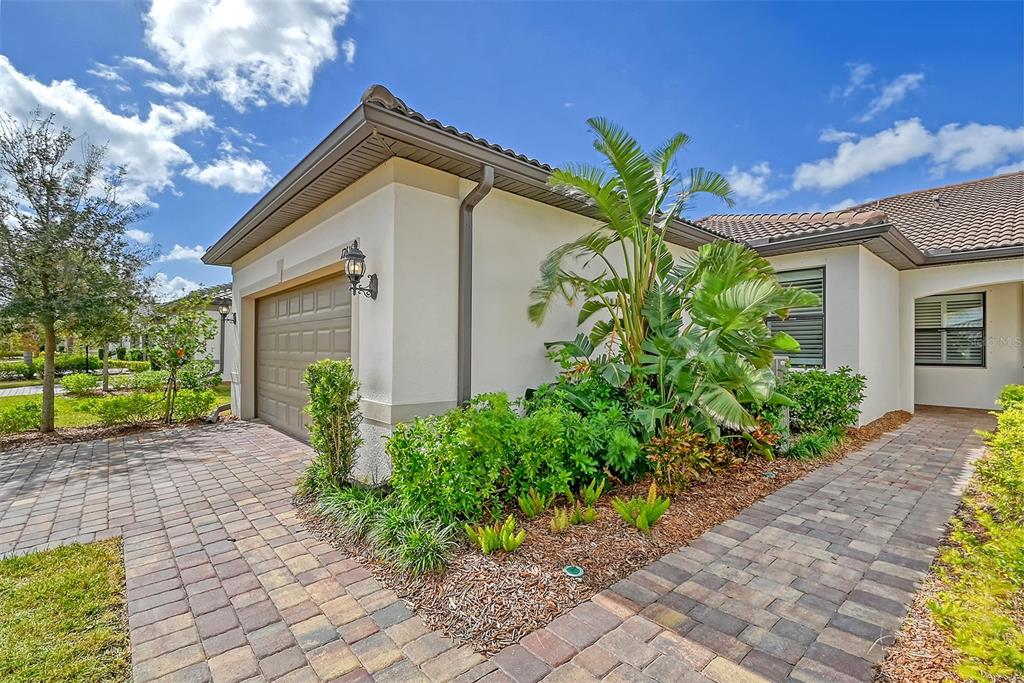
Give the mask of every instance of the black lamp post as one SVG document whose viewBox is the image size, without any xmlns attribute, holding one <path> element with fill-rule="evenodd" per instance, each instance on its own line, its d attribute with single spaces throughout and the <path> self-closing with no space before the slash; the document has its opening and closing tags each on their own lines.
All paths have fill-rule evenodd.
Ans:
<svg viewBox="0 0 1024 683">
<path fill-rule="evenodd" d="M 361 293 L 372 300 L 376 300 L 378 289 L 378 280 L 376 274 L 369 275 L 368 286 L 360 288 L 359 283 L 365 273 L 365 254 L 359 249 L 357 240 L 343 250 L 341 257 L 344 267 L 344 271 L 350 282 L 350 287 L 352 294 Z"/>
<path fill-rule="evenodd" d="M 220 356 L 219 364 L 220 366 L 220 374 L 223 375 L 224 369 L 225 335 L 225 325 L 229 318 L 230 305 L 226 304 L 221 304 L 218 309 L 221 317 L 220 336 L 219 352 Z M 230 316 L 230 323 L 237 325 L 237 314 L 231 311 Z"/>
</svg>

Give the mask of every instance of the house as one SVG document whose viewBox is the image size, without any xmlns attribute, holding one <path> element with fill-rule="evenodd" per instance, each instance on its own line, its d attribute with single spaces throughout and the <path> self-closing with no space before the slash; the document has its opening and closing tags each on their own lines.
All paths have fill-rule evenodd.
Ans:
<svg viewBox="0 0 1024 683">
<path fill-rule="evenodd" d="M 539 328 L 527 320 L 528 291 L 536 282 L 540 260 L 551 250 L 597 225 L 589 207 L 546 186 L 550 166 L 417 113 L 382 86 L 371 86 L 352 113 L 284 177 L 207 251 L 204 262 L 232 267 L 237 354 L 231 367 L 233 411 L 244 419 L 259 418 L 299 438 L 305 438 L 303 368 L 318 357 L 351 357 L 361 384 L 366 456 L 378 464 L 382 439 L 396 423 L 446 410 L 473 394 L 498 390 L 515 394 L 552 378 L 554 368 L 545 357 L 543 343 L 576 335 L 576 314 L 567 307 L 553 311 Z M 779 217 L 711 217 L 701 224 L 676 220 L 666 234 L 675 254 L 723 237 L 748 242 L 795 278 L 824 291 L 824 309 L 799 313 L 808 330 L 818 329 L 817 357 L 811 335 L 801 364 L 848 365 L 868 375 L 870 390 L 864 420 L 922 400 L 978 405 L 993 385 L 1020 378 L 1020 345 L 987 351 L 983 367 L 937 367 L 936 372 L 975 372 L 954 396 L 943 395 L 942 376 L 919 376 L 914 365 L 914 305 L 922 297 L 957 290 L 999 289 L 987 295 L 988 306 L 999 306 L 999 325 L 988 314 L 982 335 L 1021 335 L 1021 287 L 1024 247 L 1024 213 L 1021 208 L 1021 173 L 999 181 L 1000 193 L 985 199 L 960 222 L 963 191 L 939 190 L 941 205 L 928 217 L 910 219 L 921 203 L 904 198 L 900 214 L 866 208 L 844 213 Z M 357 286 L 372 291 L 354 291 L 343 273 L 343 252 L 356 246 L 365 257 L 365 274 Z M 939 360 L 947 359 L 960 338 L 939 326 L 927 334 L 938 335 Z M 957 298 L 938 303 L 942 325 L 959 326 Z M 941 214 L 944 221 L 931 230 L 928 223 Z M 926 391 L 916 395 L 915 379 Z"/>
<path fill-rule="evenodd" d="M 205 287 L 198 291 L 202 296 L 210 298 L 210 304 L 207 308 L 207 315 L 213 319 L 217 326 L 216 335 L 208 341 L 206 351 L 202 357 L 213 359 L 216 369 L 220 370 L 222 381 L 231 382 L 231 369 L 234 365 L 235 352 L 237 348 L 232 326 L 238 317 L 232 314 L 232 292 L 231 283 Z"/>
<path fill-rule="evenodd" d="M 835 369 L 846 364 L 866 376 L 869 382 L 861 420 L 868 421 L 896 408 L 912 412 L 916 404 L 992 409 L 994 399 L 1003 385 L 1024 380 L 1024 289 L 1024 173 L 1019 172 L 897 195 L 836 212 L 792 214 L 727 215 L 709 216 L 697 224 L 717 236 L 747 243 L 771 260 L 782 279 L 820 291 L 825 305 L 813 311 L 797 311 L 787 320 L 774 323 L 800 340 L 803 349 L 792 361 L 797 365 Z"/>
</svg>

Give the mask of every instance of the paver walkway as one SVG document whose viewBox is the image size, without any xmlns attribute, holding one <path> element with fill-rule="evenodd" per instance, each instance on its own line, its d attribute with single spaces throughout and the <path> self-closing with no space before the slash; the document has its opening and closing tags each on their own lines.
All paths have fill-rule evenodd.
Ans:
<svg viewBox="0 0 1024 683">
<path fill-rule="evenodd" d="M 42 385 L 31 385 L 27 386 L 0 388 L 0 398 L 19 396 L 24 396 L 41 395 L 43 390 Z M 54 390 L 56 394 L 64 394 L 64 389 L 60 386 L 55 386 Z"/>
<path fill-rule="evenodd" d="M 261 424 L 237 422 L 0 454 L 0 553 L 23 552 L 74 542 L 123 535 L 134 676 L 136 680 L 201 681 L 455 680 L 460 681 L 647 681 L 868 680 L 928 566 L 981 445 L 972 428 L 991 424 L 980 412 L 922 409 L 911 423 L 841 461 L 784 488 L 698 539 L 577 607 L 490 660 L 430 630 L 356 561 L 315 540 L 303 528 L 290 503 L 293 482 L 309 457 L 309 448 Z"/>
</svg>

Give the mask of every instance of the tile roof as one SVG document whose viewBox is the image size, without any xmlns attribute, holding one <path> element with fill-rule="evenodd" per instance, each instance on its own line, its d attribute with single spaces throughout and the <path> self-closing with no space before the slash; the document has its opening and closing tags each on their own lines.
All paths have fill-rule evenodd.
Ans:
<svg viewBox="0 0 1024 683">
<path fill-rule="evenodd" d="M 892 196 L 839 211 L 820 213 L 730 215 L 713 215 L 697 221 L 698 225 L 721 236 L 743 241 L 803 236 L 862 226 L 889 224 L 924 254 L 949 252 L 954 253 L 1003 247 L 1024 246 L 1024 172 L 1017 172 Z"/>
<path fill-rule="evenodd" d="M 554 169 L 549 165 L 510 149 L 471 134 L 433 118 L 429 118 L 408 106 L 404 101 L 391 93 L 385 86 L 375 84 L 368 87 L 361 97 L 361 103 L 372 103 L 402 114 L 408 117 L 442 131 L 450 133 L 476 144 L 484 146 L 515 159 L 531 164 L 549 173 Z"/>
</svg>

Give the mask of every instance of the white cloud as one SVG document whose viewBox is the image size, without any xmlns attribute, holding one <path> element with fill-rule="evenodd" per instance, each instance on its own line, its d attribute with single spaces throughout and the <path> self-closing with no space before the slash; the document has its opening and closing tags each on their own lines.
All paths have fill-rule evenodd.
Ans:
<svg viewBox="0 0 1024 683">
<path fill-rule="evenodd" d="M 725 175 L 735 195 L 742 200 L 746 200 L 756 203 L 763 203 L 776 200 L 788 194 L 785 190 L 768 190 L 768 181 L 772 175 L 772 171 L 768 162 L 761 162 L 754 165 L 748 170 L 740 170 L 734 164 Z"/>
<path fill-rule="evenodd" d="M 153 75 L 159 75 L 163 73 L 161 69 L 145 59 L 131 56 L 124 56 L 119 59 L 124 65 L 132 67 Z"/>
<path fill-rule="evenodd" d="M 341 46 L 347 66 L 353 64 L 356 56 L 356 42 L 352 39 L 347 39 L 342 42 Z"/>
<path fill-rule="evenodd" d="M 350 0 L 308 0 L 302 3 L 260 2 L 253 0 L 217 0 L 213 2 L 180 2 L 176 0 L 154 0 L 146 16 L 146 40 L 175 74 L 184 80 L 212 90 L 241 112 L 250 104 L 262 107 L 272 100 L 285 104 L 306 103 L 317 66 L 338 56 L 338 46 L 333 35 L 334 29 L 346 22 Z M 355 42 L 342 49 L 354 58 Z"/>
<path fill-rule="evenodd" d="M 575 102 L 568 101 L 563 103 L 563 107 L 567 109 L 575 107 Z"/>
<path fill-rule="evenodd" d="M 183 246 L 176 244 L 168 253 L 160 255 L 156 262 L 183 261 L 191 261 L 200 262 L 202 257 L 206 253 L 206 248 L 200 245 L 196 245 L 193 247 Z"/>
<path fill-rule="evenodd" d="M 152 233 L 137 229 L 132 228 L 125 231 L 125 235 L 130 239 L 141 244 L 148 244 L 152 241 L 153 235 Z"/>
<path fill-rule="evenodd" d="M 833 190 L 875 173 L 904 164 L 915 159 L 928 158 L 933 172 L 940 175 L 950 168 L 963 172 L 1001 164 L 1012 156 L 1024 151 L 1024 127 L 1013 129 L 1001 126 L 972 123 L 964 124 L 947 124 L 934 133 L 926 129 L 918 118 L 895 123 L 893 127 L 859 139 L 842 142 L 833 157 L 800 164 L 794 172 L 793 189 L 817 188 L 823 190 Z"/>
<path fill-rule="evenodd" d="M 859 120 L 863 122 L 868 120 L 902 101 L 911 91 L 916 90 L 924 79 L 924 73 L 907 73 L 899 76 L 885 86 L 880 94 L 871 102 L 868 110 Z"/>
<path fill-rule="evenodd" d="M 111 66 L 98 62 L 96 62 L 93 68 L 87 70 L 87 73 L 107 81 L 118 82 L 122 82 L 123 80 L 122 76 Z"/>
<path fill-rule="evenodd" d="M 844 99 L 849 97 L 855 92 L 860 89 L 870 87 L 867 81 L 874 71 L 874 67 L 869 63 L 848 63 L 849 77 L 845 86 L 833 86 L 831 93 L 831 99 Z"/>
<path fill-rule="evenodd" d="M 193 89 L 187 84 L 183 84 L 176 86 L 164 81 L 149 80 L 144 83 L 145 86 L 159 93 L 167 96 L 180 98 L 190 93 Z"/>
<path fill-rule="evenodd" d="M 183 134 L 208 128 L 213 125 L 213 119 L 202 110 L 182 102 L 166 105 L 150 105 L 149 114 L 144 118 L 137 114 L 121 115 L 111 111 L 90 93 L 80 87 L 72 80 L 55 81 L 45 84 L 19 72 L 4 55 L 0 55 L 0 100 L 7 111 L 17 119 L 25 120 L 34 108 L 55 113 L 57 122 L 69 126 L 76 135 L 86 135 L 94 144 L 106 144 L 108 148 L 108 161 L 126 165 L 128 173 L 120 193 L 121 199 L 148 202 L 153 194 L 173 187 L 173 176 L 178 169 L 194 165 L 190 154 L 176 143 L 176 139 Z"/>
<path fill-rule="evenodd" d="M 1001 166 L 995 169 L 994 174 L 998 175 L 1003 174 L 1012 173 L 1020 171 L 1024 171 L 1024 159 Z"/>
<path fill-rule="evenodd" d="M 200 288 L 200 284 L 180 276 L 171 277 L 162 272 L 157 272 L 153 279 L 151 287 L 151 291 L 156 299 L 162 302 L 171 300 L 187 294 Z"/>
<path fill-rule="evenodd" d="M 185 171 L 184 175 L 193 181 L 216 188 L 229 187 L 237 193 L 257 193 L 266 189 L 271 184 L 270 168 L 261 160 L 238 158 L 229 156 L 220 159 L 202 168 L 195 166 Z"/>
<path fill-rule="evenodd" d="M 845 131 L 840 131 L 834 128 L 829 127 L 821 131 L 818 138 L 820 142 L 832 143 L 833 142 L 843 142 L 854 139 L 858 136 L 856 133 Z"/>
</svg>

